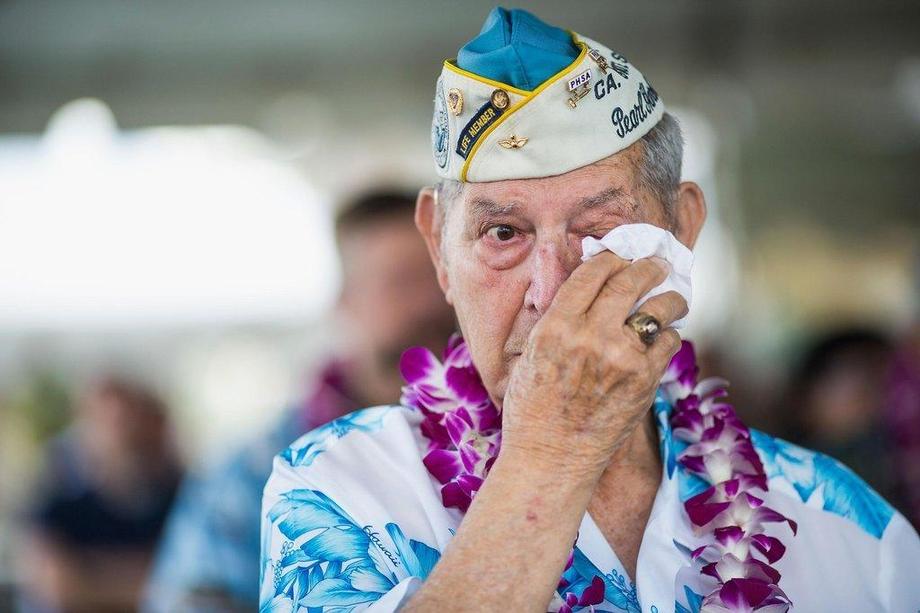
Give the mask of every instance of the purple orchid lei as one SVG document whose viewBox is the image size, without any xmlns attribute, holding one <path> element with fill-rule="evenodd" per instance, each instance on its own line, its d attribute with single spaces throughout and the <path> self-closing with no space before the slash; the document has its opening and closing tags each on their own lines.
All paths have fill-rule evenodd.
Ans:
<svg viewBox="0 0 920 613">
<path fill-rule="evenodd" d="M 441 493 L 444 507 L 454 507 L 466 512 L 475 494 L 481 486 L 499 451 L 501 439 L 501 413 L 490 399 L 473 364 L 465 342 L 457 333 L 450 338 L 444 353 L 443 365 L 429 350 L 422 347 L 409 348 L 401 358 L 400 369 L 407 383 L 403 390 L 401 404 L 419 409 L 425 418 L 421 425 L 422 434 L 429 439 L 428 451 L 423 460 L 427 469 L 442 485 Z"/>
<path fill-rule="evenodd" d="M 751 441 L 750 432 L 725 400 L 727 380 L 714 377 L 698 381 L 698 369 L 692 344 L 685 341 L 669 365 L 661 381 L 661 388 L 672 409 L 669 420 L 673 436 L 688 445 L 677 458 L 681 466 L 708 482 L 709 488 L 683 503 L 696 535 L 704 539 L 704 544 L 693 551 L 691 557 L 700 567 L 700 573 L 716 583 L 702 601 L 701 611 L 754 611 L 785 612 L 791 607 L 791 602 L 778 585 L 780 574 L 771 565 L 783 556 L 786 548 L 777 538 L 764 534 L 764 523 L 787 522 L 795 535 L 797 523 L 765 505 L 763 499 L 753 494 L 753 490 L 768 491 L 767 476 Z"/>
<path fill-rule="evenodd" d="M 764 534 L 763 523 L 787 522 L 795 534 L 796 523 L 764 505 L 762 499 L 751 492 L 768 490 L 766 473 L 750 439 L 750 432 L 725 400 L 727 381 L 715 377 L 699 381 L 693 345 L 685 340 L 662 378 L 660 390 L 672 407 L 670 422 L 673 436 L 687 445 L 677 458 L 683 468 L 709 483 L 708 489 L 684 502 L 684 508 L 701 545 L 691 552 L 691 562 L 698 567 L 707 592 L 701 603 L 701 612 L 785 612 L 792 603 L 778 585 L 781 576 L 771 565 L 781 558 L 786 549 L 779 539 Z M 420 430 L 429 441 L 423 464 L 441 485 L 442 504 L 466 512 L 499 453 L 501 441 L 501 412 L 490 400 L 461 336 L 453 334 L 444 353 L 443 363 L 424 347 L 407 349 L 399 365 L 406 382 L 401 400 L 404 406 L 416 408 L 424 415 Z M 582 593 L 564 592 L 558 613 L 569 613 L 576 607 L 589 607 L 604 602 L 604 579 L 596 575 Z M 561 592 L 567 585 L 563 578 L 558 587 Z M 571 555 L 565 569 L 573 564 Z"/>
</svg>

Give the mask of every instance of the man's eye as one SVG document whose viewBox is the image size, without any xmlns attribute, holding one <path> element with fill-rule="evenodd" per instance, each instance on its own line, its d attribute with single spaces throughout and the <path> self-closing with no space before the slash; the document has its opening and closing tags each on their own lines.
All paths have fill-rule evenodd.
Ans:
<svg viewBox="0 0 920 613">
<path fill-rule="evenodd" d="M 589 236 L 598 240 L 605 236 L 612 228 L 607 229 L 596 229 L 589 231 L 583 233 L 582 236 L 585 237 Z"/>
<path fill-rule="evenodd" d="M 506 225 L 498 225 L 490 228 L 487 233 L 493 238 L 503 242 L 510 240 L 516 235 L 516 231 L 513 227 Z"/>
</svg>

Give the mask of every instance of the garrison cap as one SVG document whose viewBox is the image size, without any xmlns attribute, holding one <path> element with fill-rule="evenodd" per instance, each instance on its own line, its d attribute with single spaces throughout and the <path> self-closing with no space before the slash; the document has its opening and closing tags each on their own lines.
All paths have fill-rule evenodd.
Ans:
<svg viewBox="0 0 920 613">
<path fill-rule="evenodd" d="M 643 137 L 663 116 L 663 102 L 641 73 L 622 55 L 589 38 L 549 25 L 525 10 L 498 8 L 491 10 L 480 33 L 460 49 L 456 59 L 446 60 L 437 83 L 432 126 L 432 148 L 437 171 L 440 177 L 469 183 L 554 176 L 591 164 L 624 149 Z"/>
</svg>

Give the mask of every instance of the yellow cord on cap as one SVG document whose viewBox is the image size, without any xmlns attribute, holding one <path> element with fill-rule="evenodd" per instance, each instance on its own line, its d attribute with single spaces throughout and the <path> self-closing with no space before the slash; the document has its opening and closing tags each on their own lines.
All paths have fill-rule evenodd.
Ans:
<svg viewBox="0 0 920 613">
<path fill-rule="evenodd" d="M 521 96 L 528 96 L 531 92 L 517 88 L 501 82 L 477 75 L 461 68 L 452 63 L 457 59 L 444 60 L 444 67 L 456 73 L 471 79 L 488 85 L 495 88 L 500 88 Z"/>
</svg>

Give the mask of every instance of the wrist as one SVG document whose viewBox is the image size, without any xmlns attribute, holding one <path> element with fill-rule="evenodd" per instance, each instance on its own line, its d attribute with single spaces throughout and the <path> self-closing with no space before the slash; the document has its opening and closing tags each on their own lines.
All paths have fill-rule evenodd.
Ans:
<svg viewBox="0 0 920 613">
<path fill-rule="evenodd" d="M 514 475 L 516 479 L 537 485 L 548 484 L 555 485 L 562 481 L 575 488 L 584 488 L 592 492 L 597 482 L 607 466 L 610 458 L 598 453 L 576 453 L 562 445 L 530 442 L 513 437 L 503 436 L 501 450 L 489 475 L 497 470 Z"/>
</svg>

